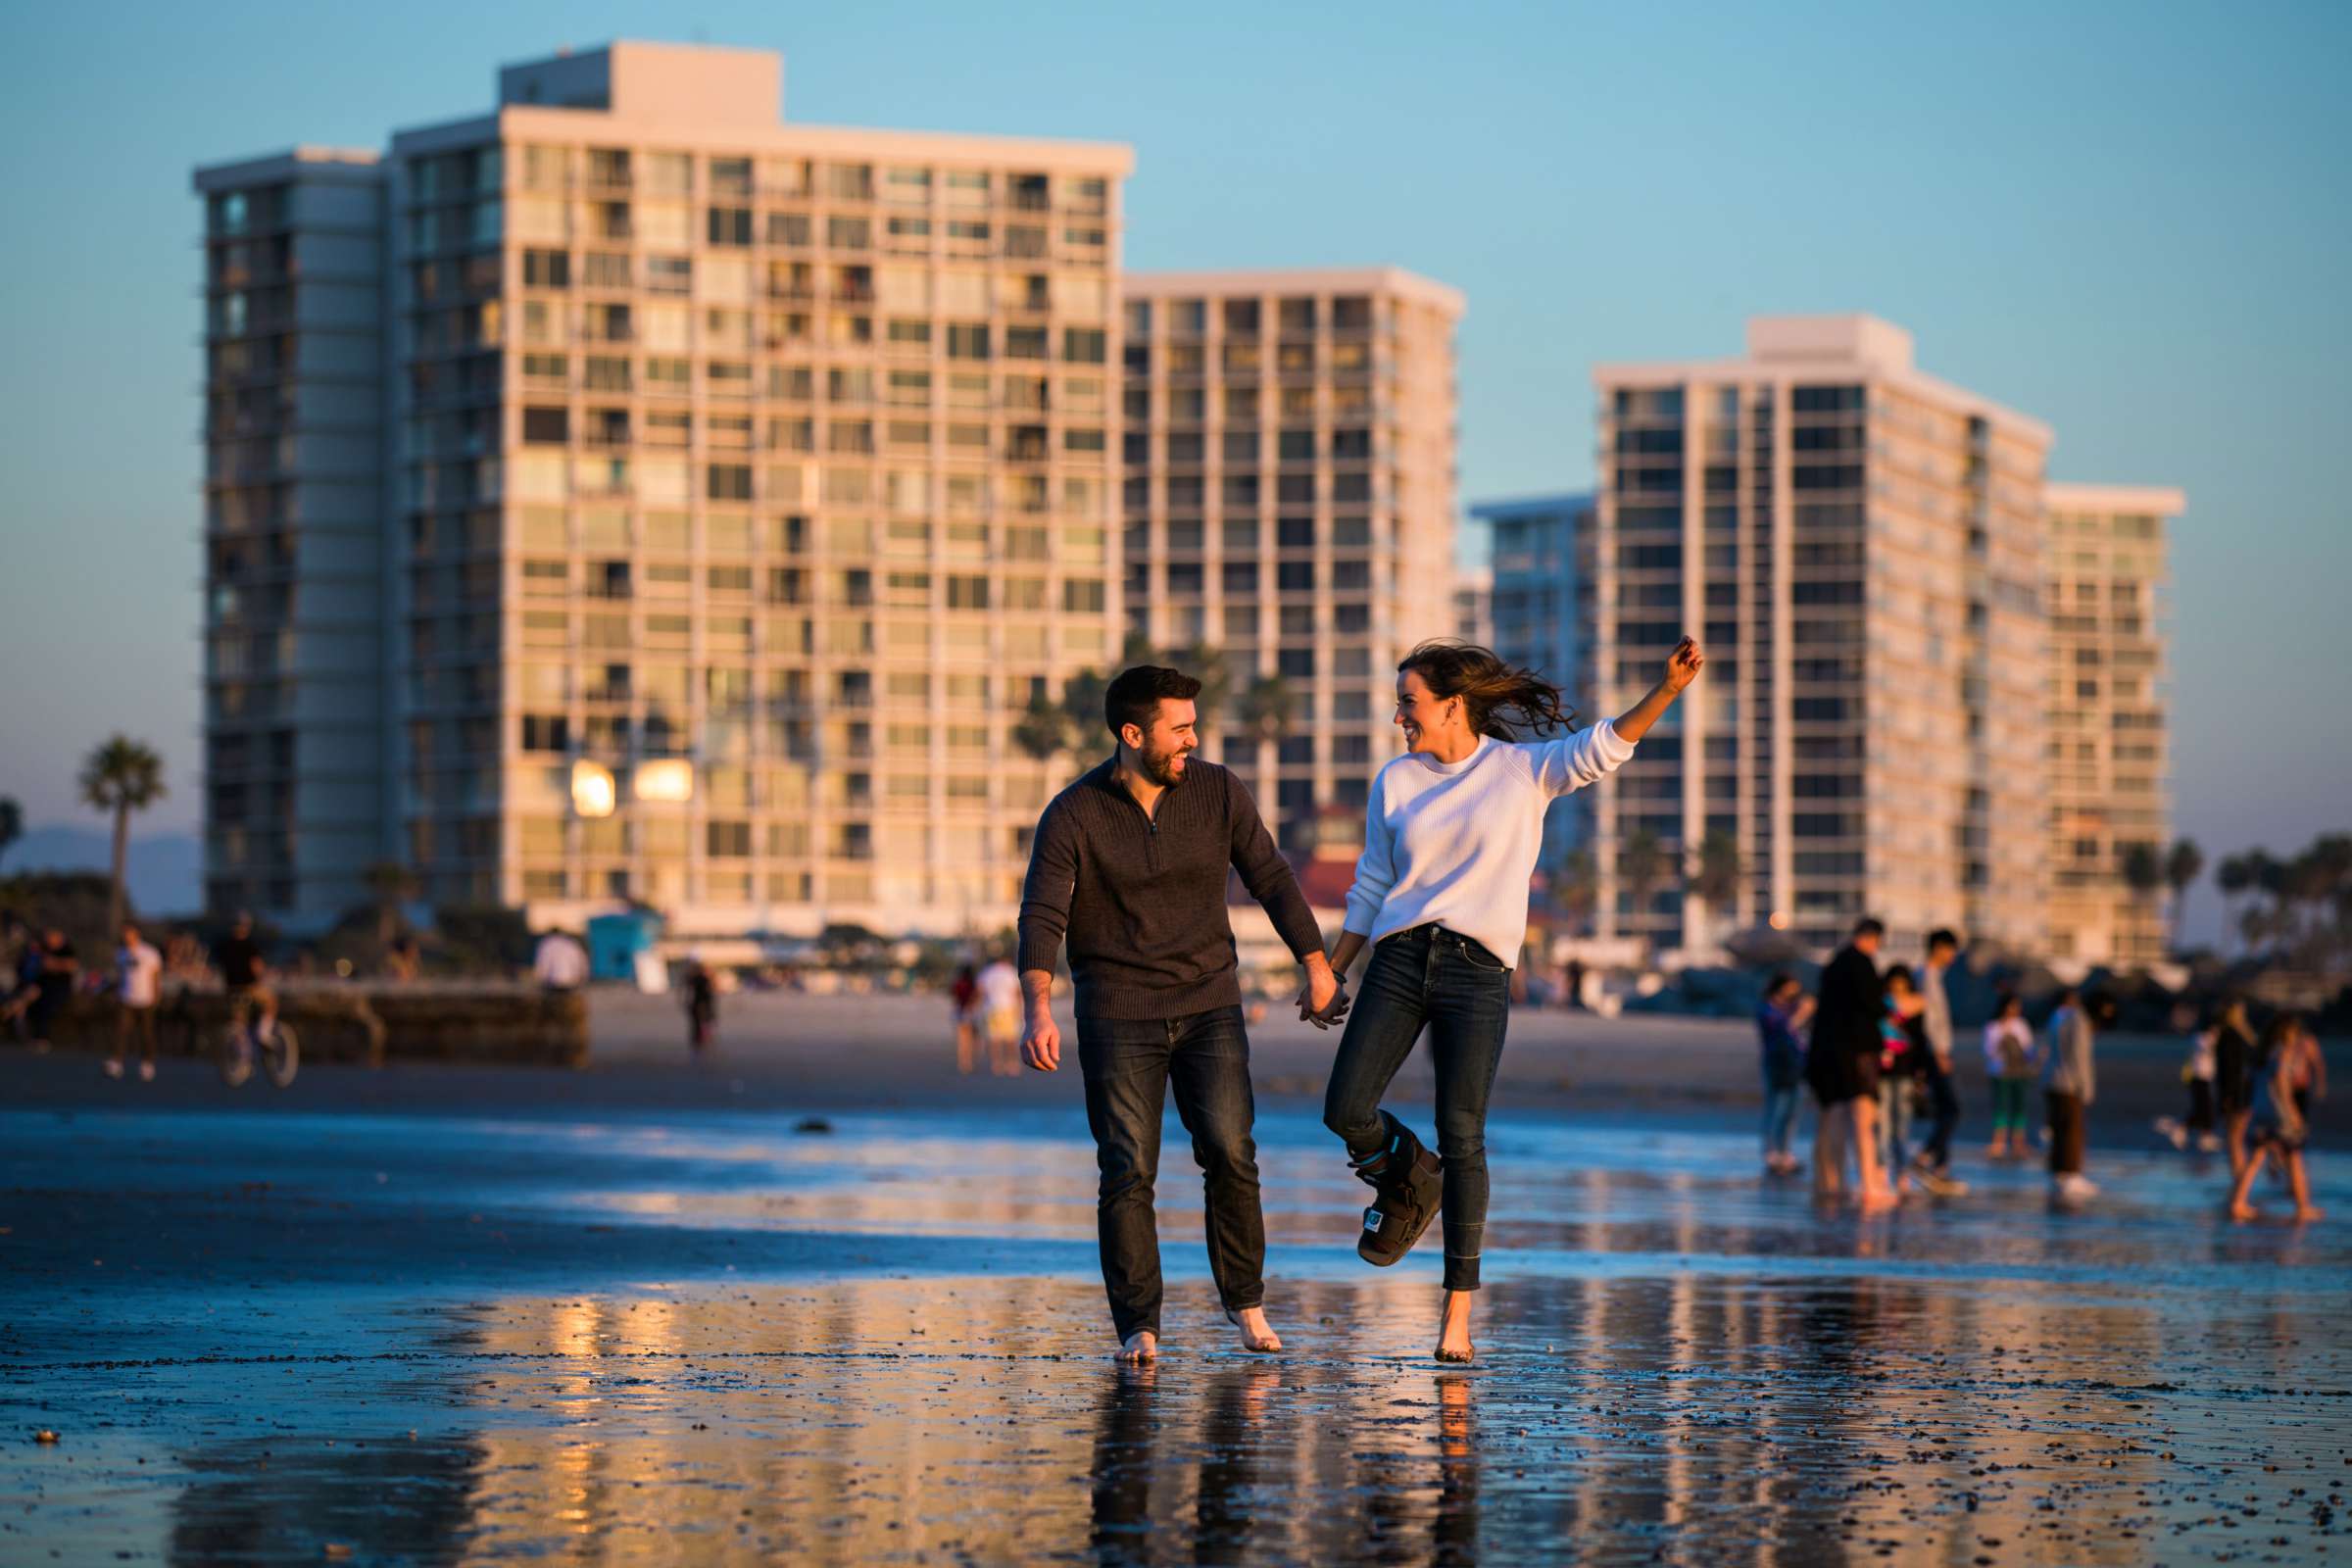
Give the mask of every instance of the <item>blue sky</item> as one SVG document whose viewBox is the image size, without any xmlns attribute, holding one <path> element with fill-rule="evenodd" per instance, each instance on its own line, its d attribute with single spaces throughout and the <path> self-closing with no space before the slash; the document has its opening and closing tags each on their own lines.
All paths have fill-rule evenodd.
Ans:
<svg viewBox="0 0 2352 1568">
<path fill-rule="evenodd" d="M 2262 841 L 2281 848 L 2352 818 L 2352 615 L 2341 422 L 2352 387 L 2352 314 L 2341 283 L 2352 249 L 2352 119 L 2337 74 L 2352 49 L 2352 8 L 2331 5 L 1598 6 L 1557 4 L 1429 6 L 753 5 L 13 7 L 0 34 L 0 147 L 16 206 L 1 372 L 0 783 L 37 823 L 71 818 L 74 759 L 116 727 L 158 743 L 178 786 L 151 825 L 195 822 L 199 263 L 189 166 L 311 141 L 380 147 L 392 129 L 486 109 L 498 63 L 632 35 L 781 49 L 792 120 L 1116 139 L 1136 146 L 1125 259 L 1131 268 L 1399 263 L 1460 286 L 1464 500 L 1581 485 L 1592 476 L 1591 363 L 1729 353 L 1751 313 L 1872 310 L 1912 329 L 1924 368 L 2052 422 L 2058 477 L 2184 485 L 2191 500 L 2176 553 L 2180 825 L 2216 853 Z"/>
</svg>

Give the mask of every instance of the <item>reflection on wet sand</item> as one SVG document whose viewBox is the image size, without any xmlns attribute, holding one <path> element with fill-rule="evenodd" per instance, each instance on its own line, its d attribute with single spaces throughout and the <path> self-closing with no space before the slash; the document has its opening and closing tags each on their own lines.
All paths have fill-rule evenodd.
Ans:
<svg viewBox="0 0 2352 1568">
<path fill-rule="evenodd" d="M 1694 1274 L 1671 1279 L 1511 1280 L 1490 1290 L 1480 1367 L 1441 1371 L 1425 1361 L 1426 1291 L 1410 1283 L 1309 1284 L 1276 1295 L 1293 1354 L 1263 1359 L 1226 1351 L 1204 1289 L 1172 1293 L 1170 1353 L 1140 1371 L 1051 1348 L 1100 1304 L 1091 1289 L 874 1281 L 819 1287 L 471 1302 L 412 1322 L 416 1354 L 287 1373 L 270 1433 L 175 1444 L 164 1417 L 150 1446 L 117 1448 L 85 1486 L 171 1489 L 166 1554 L 174 1563 L 315 1562 L 332 1544 L 363 1560 L 428 1562 L 517 1555 L 681 1561 L 1081 1560 L 1106 1564 L 1523 1561 L 1562 1551 L 1594 1561 L 1972 1561 L 2121 1564 L 2260 1541 L 2270 1561 L 2325 1558 L 2346 1483 L 2345 1347 L 2265 1307 L 2220 1316 L 2189 1338 L 2161 1298 L 2082 1299 L 2043 1289 L 1874 1279 L 1756 1282 Z M 151 1409 L 219 1404 L 221 1365 L 165 1364 L 141 1372 Z M 93 1409 L 124 1373 L 86 1372 Z M 21 1466 L 0 1470 L 2 1501 L 19 1502 Z M 70 1505 L 63 1492 L 44 1492 L 30 1512 Z"/>
</svg>

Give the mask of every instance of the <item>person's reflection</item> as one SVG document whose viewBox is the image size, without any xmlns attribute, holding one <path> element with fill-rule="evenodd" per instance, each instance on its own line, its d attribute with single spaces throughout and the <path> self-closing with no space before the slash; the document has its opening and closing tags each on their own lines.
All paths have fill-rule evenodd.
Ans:
<svg viewBox="0 0 2352 1568">
<path fill-rule="evenodd" d="M 1092 1467 L 1092 1528 L 1089 1541 L 1098 1561 L 1119 1564 L 1140 1558 L 1151 1528 L 1150 1497 L 1154 1432 L 1153 1393 L 1158 1371 L 1155 1362 L 1116 1366 L 1098 1413 Z"/>
<path fill-rule="evenodd" d="M 1454 1372 L 1437 1378 L 1439 1404 L 1439 1494 L 1432 1533 L 1433 1560 L 1439 1564 L 1477 1562 L 1479 1461 L 1475 1439 L 1471 1376 Z"/>
<path fill-rule="evenodd" d="M 1257 1430 L 1281 1379 L 1271 1367 L 1224 1368 L 1211 1375 L 1207 1388 L 1208 1403 L 1202 1426 L 1202 1451 L 1199 1470 L 1195 1560 L 1200 1563 L 1229 1563 L 1242 1557 L 1250 1518 L 1248 1495 L 1261 1471 L 1265 1446 Z"/>
</svg>

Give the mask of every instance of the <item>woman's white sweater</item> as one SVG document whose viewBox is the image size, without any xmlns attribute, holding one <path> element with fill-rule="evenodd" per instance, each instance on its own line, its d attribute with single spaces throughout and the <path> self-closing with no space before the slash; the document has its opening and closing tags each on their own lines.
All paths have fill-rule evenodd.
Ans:
<svg viewBox="0 0 2352 1568">
<path fill-rule="evenodd" d="M 1481 736 L 1476 752 L 1457 763 L 1444 763 L 1425 754 L 1402 755 L 1385 765 L 1372 783 L 1367 808 L 1366 841 L 1348 899 L 1345 928 L 1374 941 L 1431 922 L 1482 944 L 1506 965 L 1516 966 L 1526 931 L 1531 880 L 1541 852 L 1544 811 L 1550 801 L 1602 778 L 1633 756 L 1635 749 L 1605 720 L 1585 730 L 1541 742 L 1511 743 Z"/>
</svg>

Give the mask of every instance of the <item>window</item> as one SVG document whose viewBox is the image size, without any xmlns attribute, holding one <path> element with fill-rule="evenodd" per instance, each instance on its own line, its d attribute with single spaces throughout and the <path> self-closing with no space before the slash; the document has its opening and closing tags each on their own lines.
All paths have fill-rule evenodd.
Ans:
<svg viewBox="0 0 2352 1568">
<path fill-rule="evenodd" d="M 708 210 L 707 236 L 709 243 L 714 246 L 747 247 L 753 243 L 753 220 L 751 209 L 745 208 L 713 207 Z"/>
<path fill-rule="evenodd" d="M 985 360 L 990 358 L 990 327 L 984 323 L 965 323 L 950 322 L 947 328 L 947 352 L 951 359 Z"/>
<path fill-rule="evenodd" d="M 1106 334 L 1102 329 L 1068 327 L 1063 331 L 1063 358 L 1067 363 L 1103 365 L 1106 358 Z"/>
<path fill-rule="evenodd" d="M 544 408 L 527 407 L 523 410 L 522 438 L 527 444 L 564 445 L 568 439 L 568 412 L 563 407 Z"/>
</svg>

